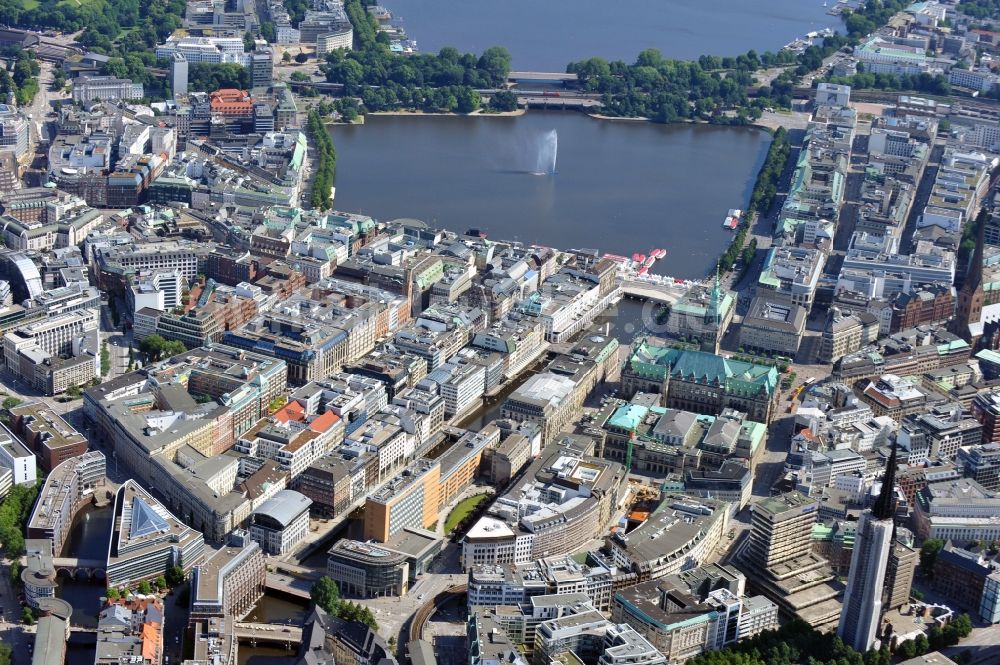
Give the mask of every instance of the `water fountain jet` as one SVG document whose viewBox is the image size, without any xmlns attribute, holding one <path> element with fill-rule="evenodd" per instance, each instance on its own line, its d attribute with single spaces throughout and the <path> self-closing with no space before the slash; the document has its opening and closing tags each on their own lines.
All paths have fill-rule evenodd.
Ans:
<svg viewBox="0 0 1000 665">
<path fill-rule="evenodd" d="M 556 172 L 556 168 L 558 145 L 558 135 L 557 130 L 553 129 L 543 134 L 542 134 L 538 142 L 538 152 L 537 156 L 536 167 L 532 174 L 539 175 L 554 175 Z"/>
</svg>

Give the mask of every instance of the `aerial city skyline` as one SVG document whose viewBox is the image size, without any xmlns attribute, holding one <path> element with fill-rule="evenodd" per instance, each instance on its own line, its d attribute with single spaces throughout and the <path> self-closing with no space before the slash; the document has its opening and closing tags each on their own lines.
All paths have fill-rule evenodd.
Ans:
<svg viewBox="0 0 1000 665">
<path fill-rule="evenodd" d="M 986 665 L 1000 662 L 1000 8 L 993 0 L 760 0 L 464 3 L 451 0 L 165 0 L 0 0 L 0 665 Z"/>
</svg>

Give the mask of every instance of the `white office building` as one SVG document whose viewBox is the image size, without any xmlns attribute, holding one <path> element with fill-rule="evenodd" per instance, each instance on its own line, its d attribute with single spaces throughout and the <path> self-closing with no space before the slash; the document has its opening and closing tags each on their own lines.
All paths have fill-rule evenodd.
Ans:
<svg viewBox="0 0 1000 665">
<path fill-rule="evenodd" d="M 282 490 L 255 510 L 250 517 L 250 538 L 261 546 L 264 551 L 272 555 L 283 555 L 289 552 L 307 535 L 309 527 L 309 508 L 313 501 L 298 492 L 291 490 Z"/>
<path fill-rule="evenodd" d="M 10 470 L 12 474 L 11 481 L 14 485 L 27 485 L 36 483 L 36 459 L 33 453 L 22 444 L 7 433 L 5 428 L 0 433 L 0 467 Z"/>
</svg>

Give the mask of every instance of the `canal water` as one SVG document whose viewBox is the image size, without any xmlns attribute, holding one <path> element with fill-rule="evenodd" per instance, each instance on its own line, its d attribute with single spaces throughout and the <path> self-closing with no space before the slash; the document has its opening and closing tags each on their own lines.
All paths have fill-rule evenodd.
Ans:
<svg viewBox="0 0 1000 665">
<path fill-rule="evenodd" d="M 113 509 L 109 507 L 99 509 L 87 507 L 76 518 L 62 556 L 102 560 L 106 559 Z M 106 589 L 103 579 L 86 580 L 83 576 L 72 580 L 62 578 L 58 580 L 57 596 L 68 601 L 74 608 L 72 622 L 77 625 L 88 627 L 96 626 L 100 605 L 100 600 Z"/>
<path fill-rule="evenodd" d="M 266 623 L 288 623 L 292 625 L 301 626 L 308 615 L 308 605 L 272 595 L 264 595 L 246 617 L 246 621 Z M 292 665 L 296 660 L 294 651 L 289 651 L 283 648 L 270 646 L 252 646 L 242 643 L 239 647 L 238 660 L 238 665 Z"/>
<path fill-rule="evenodd" d="M 502 2 L 472 2 L 468 0 L 388 0 L 384 3 L 401 19 L 410 39 L 415 39 L 421 52 L 436 52 L 445 45 L 478 54 L 490 46 L 504 46 L 511 52 L 514 69 L 534 71 L 564 71 L 567 63 L 595 56 L 632 63 L 642 49 L 656 48 L 669 58 L 692 59 L 704 54 L 727 56 L 742 54 L 751 49 L 776 51 L 795 38 L 826 27 L 843 30 L 839 18 L 826 13 L 823 0 L 590 0 L 506 0 Z"/>
<path fill-rule="evenodd" d="M 381 220 L 409 217 L 461 233 L 475 227 L 492 237 L 565 248 L 592 248 L 627 256 L 659 247 L 667 250 L 667 256 L 653 267 L 656 273 L 682 277 L 704 278 L 731 239 L 732 232 L 721 227 L 729 208 L 745 208 L 770 141 L 770 134 L 759 129 L 700 125 L 658 125 L 644 122 L 600 121 L 576 112 L 533 111 L 522 116 L 497 118 L 369 116 L 365 125 L 336 126 L 331 130 L 338 153 L 336 208 L 340 210 L 370 214 Z M 553 129 L 558 137 L 555 174 L 533 175 L 541 152 L 550 149 L 546 139 Z"/>
<path fill-rule="evenodd" d="M 100 509 L 88 506 L 81 511 L 73 525 L 61 556 L 106 560 L 113 510 L 110 506 Z M 100 599 L 107 588 L 102 580 L 69 579 L 59 578 L 56 594 L 73 605 L 72 623 L 83 627 L 96 627 L 100 606 Z M 67 665 L 93 665 L 95 650 L 93 642 L 76 636 L 67 643 Z"/>
</svg>

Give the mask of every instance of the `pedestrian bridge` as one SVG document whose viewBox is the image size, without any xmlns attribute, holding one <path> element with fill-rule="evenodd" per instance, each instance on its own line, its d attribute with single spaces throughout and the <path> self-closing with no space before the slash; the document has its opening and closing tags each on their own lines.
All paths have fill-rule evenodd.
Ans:
<svg viewBox="0 0 1000 665">
<path fill-rule="evenodd" d="M 56 557 L 51 559 L 53 569 L 57 577 L 61 575 L 69 578 L 104 579 L 106 575 L 106 561 L 101 559 L 91 559 L 72 557 Z M 27 557 L 22 557 L 21 562 L 23 567 L 27 565 Z"/>
<path fill-rule="evenodd" d="M 263 642 L 275 643 L 288 646 L 289 648 L 296 647 L 302 640 L 302 627 L 286 626 L 279 624 L 244 622 L 236 622 L 234 627 L 235 637 L 240 641 L 250 642 L 252 644 Z"/>
</svg>

